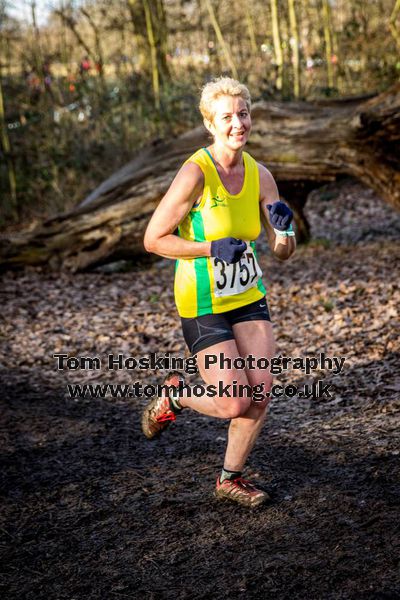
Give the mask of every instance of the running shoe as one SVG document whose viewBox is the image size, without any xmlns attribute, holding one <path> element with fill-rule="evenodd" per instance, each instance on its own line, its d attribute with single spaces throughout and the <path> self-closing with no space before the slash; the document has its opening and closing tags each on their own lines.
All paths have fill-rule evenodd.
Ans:
<svg viewBox="0 0 400 600">
<path fill-rule="evenodd" d="M 152 439 L 160 435 L 162 431 L 166 429 L 171 423 L 171 422 L 176 420 L 176 414 L 172 408 L 171 402 L 169 396 L 161 397 L 156 396 L 150 401 L 144 410 L 142 417 L 141 424 L 143 433 L 148 439 Z M 183 376 L 177 372 L 170 372 L 163 382 L 164 385 L 172 385 L 178 387 L 180 381 L 184 381 Z"/>
<path fill-rule="evenodd" d="M 270 496 L 264 491 L 255 487 L 252 483 L 242 477 L 238 477 L 232 480 L 226 479 L 221 483 L 218 475 L 216 484 L 215 495 L 218 499 L 229 499 L 247 507 L 255 507 L 271 499 Z"/>
</svg>

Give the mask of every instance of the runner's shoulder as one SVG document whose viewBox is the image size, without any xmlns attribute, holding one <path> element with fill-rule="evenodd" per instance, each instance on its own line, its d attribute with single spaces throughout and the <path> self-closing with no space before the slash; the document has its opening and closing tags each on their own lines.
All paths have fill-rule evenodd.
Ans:
<svg viewBox="0 0 400 600">
<path fill-rule="evenodd" d="M 188 162 L 182 165 L 177 174 L 171 187 L 171 192 L 175 195 L 176 193 L 190 203 L 194 203 L 203 192 L 204 184 L 204 176 L 200 167 L 195 162 Z"/>
<path fill-rule="evenodd" d="M 257 165 L 259 173 L 260 179 L 260 184 L 262 180 L 263 183 L 275 183 L 275 181 L 271 173 L 264 164 L 257 162 Z"/>
<path fill-rule="evenodd" d="M 260 192 L 260 200 L 265 198 L 269 198 L 278 194 L 277 186 L 273 176 L 269 170 L 261 163 L 257 162 L 258 172 L 259 170 Z"/>
<path fill-rule="evenodd" d="M 204 175 L 202 170 L 199 165 L 195 162 L 189 161 L 184 164 L 180 169 L 178 175 L 186 179 L 187 183 L 194 184 L 195 186 L 200 184 L 203 185 L 204 183 Z"/>
</svg>

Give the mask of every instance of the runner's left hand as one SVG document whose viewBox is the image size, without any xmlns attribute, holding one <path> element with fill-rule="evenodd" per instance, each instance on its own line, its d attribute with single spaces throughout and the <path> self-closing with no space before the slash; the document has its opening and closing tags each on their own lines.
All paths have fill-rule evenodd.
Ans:
<svg viewBox="0 0 400 600">
<path fill-rule="evenodd" d="M 269 216 L 270 222 L 273 228 L 279 231 L 284 231 L 288 229 L 290 225 L 293 218 L 293 213 L 291 209 L 283 202 L 278 201 L 271 205 L 267 205 L 269 212 Z"/>
</svg>

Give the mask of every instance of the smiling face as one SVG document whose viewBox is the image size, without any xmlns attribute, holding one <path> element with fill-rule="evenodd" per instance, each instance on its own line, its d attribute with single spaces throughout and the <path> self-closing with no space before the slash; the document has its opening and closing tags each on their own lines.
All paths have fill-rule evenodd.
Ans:
<svg viewBox="0 0 400 600">
<path fill-rule="evenodd" d="M 232 150 L 238 150 L 244 146 L 249 136 L 251 129 L 251 118 L 245 100 L 238 96 L 229 96 L 225 95 L 220 97 L 212 103 L 212 109 L 214 116 L 212 122 L 205 120 L 205 125 L 210 132 L 214 137 L 214 142 L 218 145 L 222 145 L 227 147 Z"/>
</svg>

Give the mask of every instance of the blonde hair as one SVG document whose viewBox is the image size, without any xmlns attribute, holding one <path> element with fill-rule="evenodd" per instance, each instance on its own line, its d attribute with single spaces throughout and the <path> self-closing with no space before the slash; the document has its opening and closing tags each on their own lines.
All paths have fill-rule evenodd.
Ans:
<svg viewBox="0 0 400 600">
<path fill-rule="evenodd" d="M 251 97 L 248 88 L 235 79 L 221 76 L 205 84 L 202 90 L 199 107 L 201 113 L 204 119 L 212 122 L 215 114 L 212 110 L 212 103 L 220 97 L 226 95 L 228 96 L 241 97 L 245 102 L 249 112 L 251 108 Z"/>
</svg>

